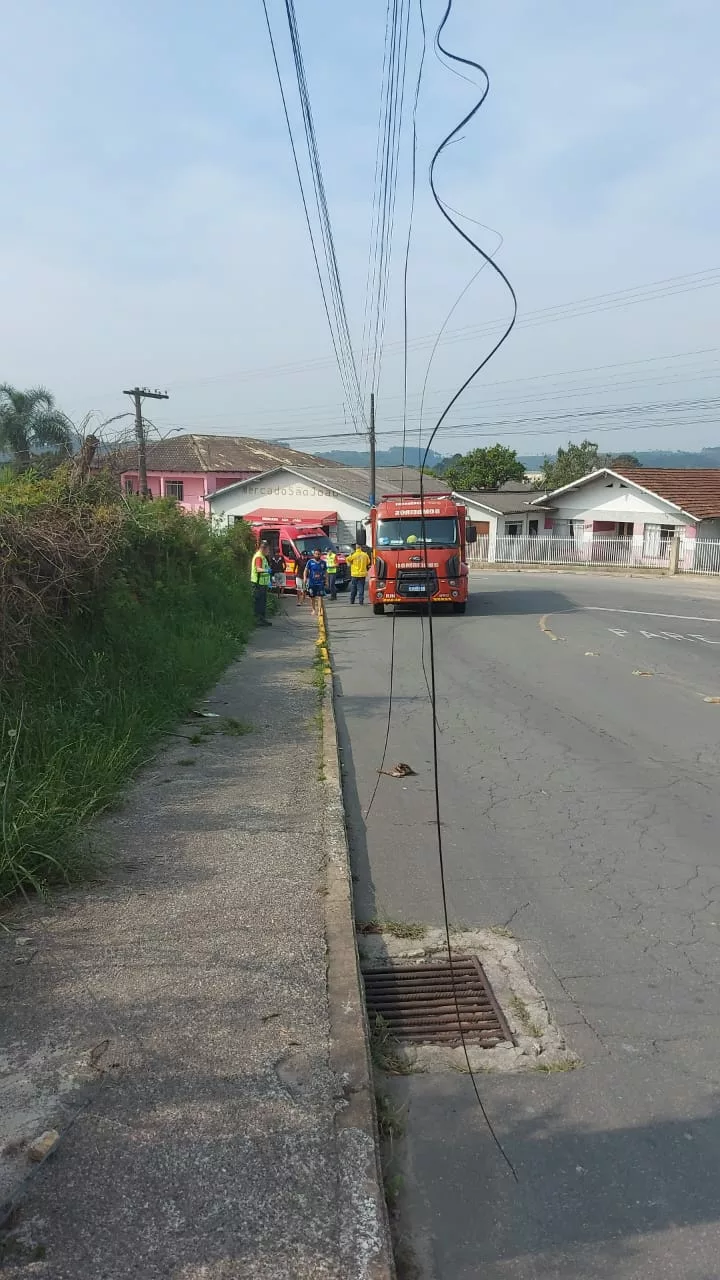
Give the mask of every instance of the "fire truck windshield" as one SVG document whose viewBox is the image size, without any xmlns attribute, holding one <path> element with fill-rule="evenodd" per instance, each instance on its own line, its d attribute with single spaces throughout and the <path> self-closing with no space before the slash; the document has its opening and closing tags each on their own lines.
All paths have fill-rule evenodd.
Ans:
<svg viewBox="0 0 720 1280">
<path fill-rule="evenodd" d="M 454 517 L 426 517 L 424 521 L 419 518 L 409 518 L 380 520 L 377 529 L 377 548 L 410 548 L 425 545 L 435 547 L 458 547 L 458 531 L 457 522 Z"/>
<path fill-rule="evenodd" d="M 315 535 L 313 536 L 299 536 L 295 538 L 295 543 L 298 549 L 303 555 L 310 554 L 317 548 L 323 553 L 328 551 L 337 549 L 330 539 L 325 535 Z"/>
</svg>

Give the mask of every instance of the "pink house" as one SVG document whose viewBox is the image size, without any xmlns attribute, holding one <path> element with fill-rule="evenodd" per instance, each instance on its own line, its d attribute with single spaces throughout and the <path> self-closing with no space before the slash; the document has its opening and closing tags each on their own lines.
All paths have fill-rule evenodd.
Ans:
<svg viewBox="0 0 720 1280">
<path fill-rule="evenodd" d="M 317 466 L 318 459 L 313 456 L 276 443 L 244 437 L 187 434 L 147 443 L 147 483 L 153 497 L 173 497 L 188 511 L 207 511 L 205 498 L 219 489 L 285 464 L 297 468 Z M 121 482 L 125 493 L 137 493 L 139 489 L 137 465 L 133 456 L 128 454 L 128 468 L 121 473 Z"/>
</svg>

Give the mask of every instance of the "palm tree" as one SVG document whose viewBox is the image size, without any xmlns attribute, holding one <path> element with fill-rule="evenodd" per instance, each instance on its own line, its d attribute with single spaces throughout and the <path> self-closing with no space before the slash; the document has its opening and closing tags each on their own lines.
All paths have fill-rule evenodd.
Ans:
<svg viewBox="0 0 720 1280">
<path fill-rule="evenodd" d="M 32 451 L 50 446 L 70 452 L 71 444 L 71 425 L 63 413 L 56 407 L 53 395 L 42 386 L 23 391 L 6 384 L 0 384 L 0 451 L 9 452 L 20 467 L 30 466 Z"/>
</svg>

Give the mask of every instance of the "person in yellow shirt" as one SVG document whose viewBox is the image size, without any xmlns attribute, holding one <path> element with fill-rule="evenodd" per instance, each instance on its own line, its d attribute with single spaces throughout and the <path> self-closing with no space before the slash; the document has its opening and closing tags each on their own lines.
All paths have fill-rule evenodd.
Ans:
<svg viewBox="0 0 720 1280">
<path fill-rule="evenodd" d="M 370 558 L 365 548 L 354 543 L 353 550 L 347 558 L 347 563 L 351 566 L 350 604 L 354 604 L 357 598 L 359 605 L 364 604 L 365 583 L 370 565 Z"/>
</svg>

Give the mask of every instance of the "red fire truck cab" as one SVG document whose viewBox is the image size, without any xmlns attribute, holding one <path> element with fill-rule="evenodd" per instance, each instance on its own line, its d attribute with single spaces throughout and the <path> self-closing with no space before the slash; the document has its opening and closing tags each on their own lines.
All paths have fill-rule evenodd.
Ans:
<svg viewBox="0 0 720 1280">
<path fill-rule="evenodd" d="M 383 614 L 385 605 L 412 604 L 427 602 L 450 605 L 455 613 L 466 613 L 469 590 L 466 544 L 469 533 L 471 541 L 475 530 L 467 530 L 467 509 L 446 494 L 426 493 L 421 500 L 418 494 L 388 495 L 370 511 L 372 563 L 368 578 L 369 595 L 375 614 Z"/>
<path fill-rule="evenodd" d="M 320 549 L 323 562 L 327 552 L 333 549 L 337 554 L 336 586 L 339 591 L 348 587 L 350 574 L 346 558 L 330 538 L 326 529 L 318 525 L 312 515 L 306 520 L 297 512 L 273 515 L 265 512 L 247 514 L 244 519 L 251 525 L 258 545 L 263 541 L 269 542 L 272 555 L 280 554 L 284 558 L 287 578 L 286 590 L 295 591 L 295 568 L 300 557 L 307 559 L 315 548 Z"/>
</svg>

